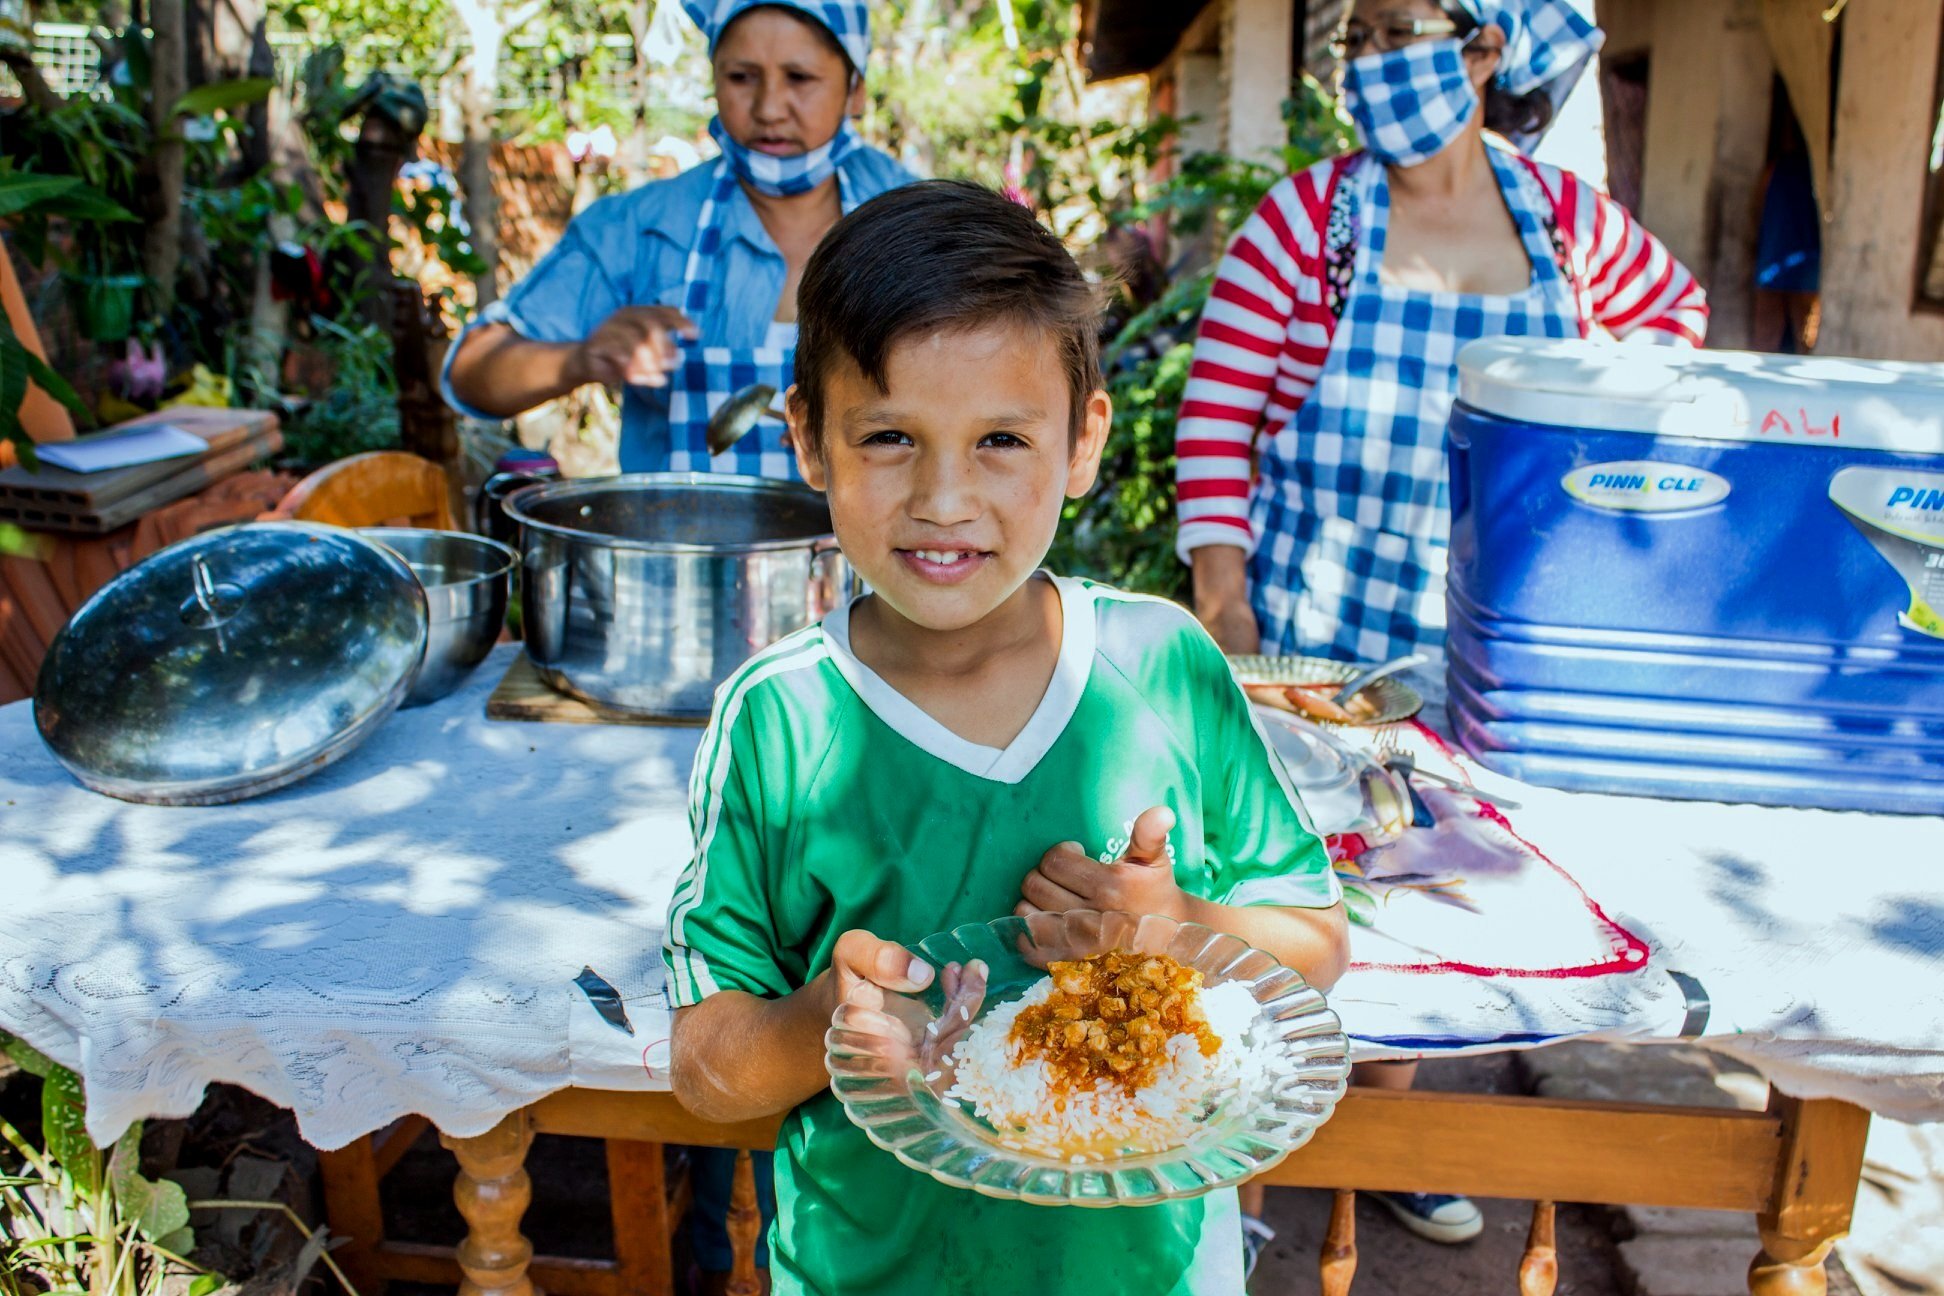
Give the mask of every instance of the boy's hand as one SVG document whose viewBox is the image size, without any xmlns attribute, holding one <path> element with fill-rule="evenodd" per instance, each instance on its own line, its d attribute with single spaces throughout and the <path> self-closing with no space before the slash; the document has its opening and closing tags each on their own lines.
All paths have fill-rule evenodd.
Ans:
<svg viewBox="0 0 1944 1296">
<path fill-rule="evenodd" d="M 926 988 L 933 979 L 933 969 L 896 942 L 884 940 L 865 930 L 853 929 L 841 935 L 832 953 L 830 1015 L 838 1005 L 849 1000 L 869 1009 L 882 1009 L 883 1003 L 882 990 L 916 994 Z"/>
<path fill-rule="evenodd" d="M 1129 844 L 1116 862 L 1102 863 L 1091 858 L 1078 842 L 1065 842 L 1050 849 L 1021 885 L 1022 900 L 1013 912 L 1024 917 L 1036 912 L 1063 912 L 1074 909 L 1116 910 L 1140 914 L 1156 914 L 1184 921 L 1189 918 L 1189 898 L 1174 882 L 1172 863 L 1167 854 L 1167 838 L 1177 819 L 1170 808 L 1158 805 L 1142 813 L 1131 828 Z"/>
</svg>

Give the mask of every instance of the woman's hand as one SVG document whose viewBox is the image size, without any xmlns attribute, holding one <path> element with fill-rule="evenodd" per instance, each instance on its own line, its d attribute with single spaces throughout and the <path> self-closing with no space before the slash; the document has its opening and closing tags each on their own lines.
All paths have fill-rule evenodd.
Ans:
<svg viewBox="0 0 1944 1296">
<path fill-rule="evenodd" d="M 1208 545 L 1192 551 L 1194 613 L 1225 653 L 1254 654 L 1261 650 L 1260 632 L 1247 592 L 1247 554 L 1238 547 L 1226 545 Z"/>
<path fill-rule="evenodd" d="M 1162 915 L 1186 922 L 1190 915 L 1190 899 L 1174 882 L 1173 863 L 1168 853 L 1168 834 L 1177 822 L 1172 809 L 1158 805 L 1142 813 L 1132 826 L 1129 843 L 1117 860 L 1106 864 L 1089 857 L 1079 842 L 1064 842 L 1051 848 L 1021 885 L 1022 900 L 1013 911 L 1019 916 L 1082 909 Z"/>
<path fill-rule="evenodd" d="M 576 386 L 594 382 L 613 387 L 628 385 L 659 387 L 668 385 L 668 375 L 681 364 L 675 337 L 693 340 L 699 336 L 696 325 L 675 308 L 662 306 L 634 306 L 619 308 L 574 349 L 569 370 Z"/>
</svg>

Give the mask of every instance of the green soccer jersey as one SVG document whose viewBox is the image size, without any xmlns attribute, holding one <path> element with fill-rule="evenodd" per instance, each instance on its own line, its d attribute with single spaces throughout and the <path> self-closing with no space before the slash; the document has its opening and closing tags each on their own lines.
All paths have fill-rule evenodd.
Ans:
<svg viewBox="0 0 1944 1296">
<path fill-rule="evenodd" d="M 782 997 L 826 969 L 837 937 L 855 927 L 908 944 L 957 925 L 1010 914 L 1024 878 L 1054 843 L 1076 840 L 1096 854 L 1119 850 L 1140 811 L 1165 802 L 1178 819 L 1171 838 L 1176 881 L 1187 892 L 1226 903 L 1327 907 L 1340 897 L 1325 851 L 1212 639 L 1176 604 L 1058 577 L 1064 636 L 1053 678 L 1026 728 L 1003 750 L 972 744 L 943 727 L 860 662 L 849 649 L 847 608 L 761 652 L 719 691 L 690 786 L 696 853 L 673 893 L 664 954 L 672 1004 L 690 1006 L 723 989 Z M 827 1091 L 796 1109 L 783 1124 L 775 1160 L 777 1217 L 770 1253 L 776 1291 L 827 1296 L 1039 1292 L 1064 1296 L 1240 1293 L 1241 1246 L 1233 1192 L 1140 1209 L 1049 1208 L 993 1199 L 940 1184 L 871 1144 Z"/>
</svg>

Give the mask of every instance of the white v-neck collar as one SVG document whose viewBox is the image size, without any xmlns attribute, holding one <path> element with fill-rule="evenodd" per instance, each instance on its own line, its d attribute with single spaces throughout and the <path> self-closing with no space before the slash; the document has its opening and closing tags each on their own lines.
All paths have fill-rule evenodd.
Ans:
<svg viewBox="0 0 1944 1296">
<path fill-rule="evenodd" d="M 822 629 L 834 664 L 862 701 L 885 724 L 924 751 L 976 777 L 1016 785 L 1034 769 L 1066 729 L 1088 684 L 1096 643 L 1095 611 L 1091 591 L 1081 582 L 1048 574 L 1061 600 L 1062 641 L 1054 672 L 1037 707 L 1018 735 L 1003 749 L 977 744 L 959 736 L 912 702 L 856 657 L 849 639 L 849 618 L 855 601 L 826 615 Z"/>
</svg>

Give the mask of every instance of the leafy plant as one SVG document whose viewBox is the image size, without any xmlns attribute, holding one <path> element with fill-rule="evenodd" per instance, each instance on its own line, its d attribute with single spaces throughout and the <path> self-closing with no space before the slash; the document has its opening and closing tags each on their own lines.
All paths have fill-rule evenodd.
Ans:
<svg viewBox="0 0 1944 1296">
<path fill-rule="evenodd" d="M 16 1040 L 2 1037 L 5 1054 L 24 1070 L 42 1078 L 41 1146 L 32 1145 L 10 1122 L 0 1117 L 0 1140 L 21 1161 L 17 1173 L 0 1176 L 0 1283 L 9 1296 L 32 1290 L 100 1296 L 153 1296 L 171 1273 L 196 1273 L 188 1296 L 207 1296 L 224 1282 L 183 1257 L 194 1245 L 189 1203 L 179 1184 L 146 1179 L 139 1170 L 142 1123 L 136 1122 L 108 1150 L 95 1145 L 85 1130 L 85 1098 L 79 1077 Z"/>
<path fill-rule="evenodd" d="M 39 175 L 14 170 L 9 160 L 0 157 L 0 217 L 27 255 L 37 260 L 45 248 L 50 217 L 73 220 L 134 221 L 131 214 L 76 177 Z M 33 444 L 19 420 L 30 382 L 85 419 L 87 411 L 70 385 L 17 337 L 10 319 L 0 311 L 0 441 L 12 443 L 22 463 L 31 468 L 37 465 Z"/>
<path fill-rule="evenodd" d="M 21 463 L 30 468 L 38 467 L 34 444 L 20 421 L 20 412 L 26 398 L 30 382 L 79 415 L 86 416 L 86 410 L 73 388 L 20 340 L 6 314 L 0 311 L 0 440 L 13 444 Z"/>
<path fill-rule="evenodd" d="M 286 424 L 286 456 L 299 465 L 317 465 L 365 451 L 396 448 L 399 443 L 397 388 L 391 362 L 391 341 L 383 331 L 350 315 L 336 321 L 314 315 L 311 320 L 325 367 L 332 375 L 324 391 L 314 395 Z"/>
</svg>

